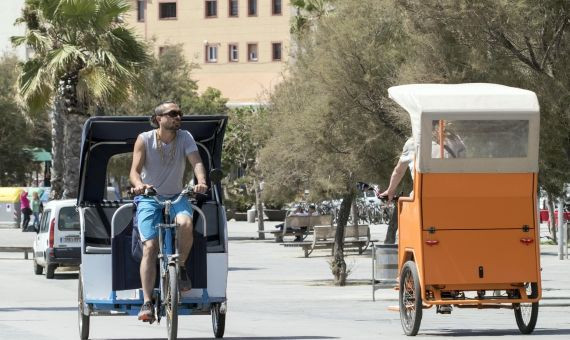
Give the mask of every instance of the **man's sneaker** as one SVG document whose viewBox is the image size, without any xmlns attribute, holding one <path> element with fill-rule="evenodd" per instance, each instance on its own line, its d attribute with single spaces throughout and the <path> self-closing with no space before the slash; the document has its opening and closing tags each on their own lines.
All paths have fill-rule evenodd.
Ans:
<svg viewBox="0 0 570 340">
<path fill-rule="evenodd" d="M 148 322 L 153 323 L 155 320 L 154 310 L 154 306 L 152 302 L 150 301 L 146 301 L 142 306 L 138 314 L 138 319 L 143 321 L 144 322 Z"/>
<path fill-rule="evenodd" d="M 191 289 L 192 287 L 191 281 L 185 267 L 181 266 L 179 272 L 179 287 L 180 291 L 187 291 Z"/>
</svg>

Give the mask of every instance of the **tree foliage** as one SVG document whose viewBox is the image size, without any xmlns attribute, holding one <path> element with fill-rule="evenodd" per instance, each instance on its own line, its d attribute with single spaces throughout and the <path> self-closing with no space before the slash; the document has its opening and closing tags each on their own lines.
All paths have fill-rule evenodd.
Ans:
<svg viewBox="0 0 570 340">
<path fill-rule="evenodd" d="M 405 78 L 412 81 L 419 79 L 434 79 L 439 82 L 492 82 L 529 89 L 537 93 L 541 108 L 540 174 L 539 181 L 543 189 L 559 197 L 570 174 L 570 57 L 570 2 L 562 0 L 533 1 L 529 0 L 473 1 L 400 0 L 399 2 L 406 11 L 416 44 L 416 58 L 411 60 Z"/>
<path fill-rule="evenodd" d="M 0 119 L 2 123 L 0 127 L 0 186 L 12 186 L 25 185 L 25 175 L 27 170 L 31 165 L 31 154 L 23 149 L 28 145 L 30 136 L 27 123 L 25 118 L 14 99 L 16 97 L 17 65 L 18 61 L 15 56 L 9 56 L 5 55 L 0 58 Z"/>
<path fill-rule="evenodd" d="M 273 135 L 262 152 L 262 169 L 268 186 L 279 188 L 273 191 L 293 194 L 300 189 L 310 189 L 313 199 L 338 196 L 344 193 L 358 181 L 369 181 L 385 183 L 400 147 L 393 140 L 403 140 L 409 132 L 405 124 L 405 118 L 393 110 L 393 106 L 386 97 L 387 87 L 397 84 L 399 70 L 406 57 L 407 36 L 401 22 L 401 14 L 395 11 L 384 1 L 349 1 L 338 4 L 330 15 L 322 17 L 312 39 L 303 40 L 296 62 L 291 68 L 289 78 L 279 85 L 272 98 L 269 110 Z"/>
<path fill-rule="evenodd" d="M 125 100 L 133 88 L 140 84 L 138 70 L 144 66 L 148 59 L 146 47 L 123 22 L 122 16 L 128 14 L 130 3 L 124 0 L 26 0 L 22 15 L 16 22 L 26 24 L 25 36 L 13 37 L 12 42 L 16 45 L 24 45 L 34 50 L 33 55 L 22 64 L 19 79 L 19 92 L 30 113 L 43 112 L 52 108 L 51 120 L 54 133 L 52 137 L 52 150 L 54 161 L 52 177 L 52 192 L 55 198 L 66 197 L 76 197 L 79 181 L 79 157 L 82 125 L 89 115 L 99 112 L 101 107 L 109 103 L 119 103 Z M 64 193 L 60 191 L 63 180 Z"/>
<path fill-rule="evenodd" d="M 75 75 L 77 76 L 76 88 L 78 100 L 89 108 L 109 102 L 121 102 L 127 97 L 131 88 L 139 83 L 137 69 L 145 64 L 148 59 L 145 45 L 139 41 L 133 31 L 125 26 L 120 17 L 129 11 L 129 3 L 124 0 L 27 0 L 21 17 L 16 21 L 27 25 L 26 35 L 11 38 L 14 45 L 24 45 L 33 49 L 34 55 L 22 65 L 22 72 L 20 76 L 20 92 L 29 109 L 34 112 L 41 112 L 50 108 L 56 95 L 60 80 Z M 78 108 L 80 112 L 86 108 Z"/>
<path fill-rule="evenodd" d="M 393 110 L 393 106 L 386 97 L 387 88 L 398 83 L 398 72 L 406 59 L 409 39 L 402 23 L 402 16 L 389 1 L 352 1 L 334 2 L 334 9 L 320 17 L 313 29 L 305 31 L 311 38 L 301 37 L 298 41 L 298 52 L 290 71 L 290 77 L 277 87 L 270 104 L 270 117 L 273 135 L 261 152 L 261 166 L 269 191 L 293 195 L 301 190 L 309 189 L 313 200 L 321 198 L 343 197 L 338 226 L 340 236 L 348 218 L 351 202 L 355 198 L 356 181 L 369 181 L 386 184 L 401 145 L 395 141 L 403 140 L 409 132 L 402 115 Z M 337 284 L 343 285 L 346 278 L 346 266 L 343 259 L 342 237 L 337 235 L 334 248 L 333 273 Z"/>
<path fill-rule="evenodd" d="M 222 157 L 222 163 L 224 167 L 224 172 L 230 174 L 239 172 L 239 178 L 230 175 L 225 187 L 226 191 L 227 205 L 232 208 L 242 211 L 248 208 L 254 203 L 255 197 L 255 189 L 254 184 L 262 180 L 262 174 L 258 168 L 258 162 L 259 152 L 265 142 L 269 137 L 266 127 L 267 119 L 267 110 L 264 108 L 248 107 L 239 107 L 231 110 L 228 114 L 228 124 L 225 135 Z"/>
</svg>

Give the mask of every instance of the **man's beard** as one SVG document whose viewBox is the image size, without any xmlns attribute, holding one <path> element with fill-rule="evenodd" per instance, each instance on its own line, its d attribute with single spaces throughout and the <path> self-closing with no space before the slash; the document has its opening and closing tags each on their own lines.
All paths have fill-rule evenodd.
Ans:
<svg viewBox="0 0 570 340">
<path fill-rule="evenodd" d="M 170 124 L 165 124 L 164 127 L 167 130 L 172 131 L 176 131 L 180 129 L 181 124 L 177 124 L 173 122 Z"/>
</svg>

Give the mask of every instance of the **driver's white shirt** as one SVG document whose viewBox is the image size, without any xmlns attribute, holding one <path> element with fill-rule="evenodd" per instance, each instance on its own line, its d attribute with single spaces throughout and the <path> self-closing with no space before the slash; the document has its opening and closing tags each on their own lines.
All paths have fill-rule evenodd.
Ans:
<svg viewBox="0 0 570 340">
<path fill-rule="evenodd" d="M 413 137 L 409 137 L 405 143 L 399 160 L 402 163 L 407 164 L 409 169 L 411 173 L 412 179 L 414 178 L 414 163 L 415 159 L 416 145 Z M 448 146 L 447 144 L 445 145 L 451 148 L 455 155 L 454 157 L 465 157 L 465 148 L 462 141 L 458 136 L 456 141 L 451 140 Z M 431 158 L 440 158 L 440 149 L 439 144 L 432 140 L 431 151 Z M 444 158 L 450 158 L 450 155 L 446 147 L 444 150 Z"/>
</svg>

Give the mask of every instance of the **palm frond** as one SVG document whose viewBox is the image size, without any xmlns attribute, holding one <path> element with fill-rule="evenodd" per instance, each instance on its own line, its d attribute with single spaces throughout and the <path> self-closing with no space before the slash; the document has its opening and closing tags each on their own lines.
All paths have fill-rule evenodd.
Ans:
<svg viewBox="0 0 570 340">
<path fill-rule="evenodd" d="M 148 53 L 148 46 L 136 37 L 136 35 L 133 30 L 123 27 L 118 27 L 111 30 L 107 35 L 114 53 L 116 54 L 118 59 L 123 60 L 125 63 L 144 64 L 148 63 L 151 59 Z"/>
<path fill-rule="evenodd" d="M 34 51 L 38 52 L 42 52 L 46 51 L 50 49 L 52 45 L 52 41 L 50 37 L 37 30 L 31 30 L 26 32 L 25 36 L 14 36 L 10 38 L 13 45 L 18 46 L 24 45 L 28 47 L 31 47 Z"/>
<path fill-rule="evenodd" d="M 97 14 L 97 10 L 99 1 L 87 0 L 59 0 L 59 5 L 55 15 L 56 20 L 64 27 L 71 29 L 85 29 L 90 27 L 90 23 Z"/>
<path fill-rule="evenodd" d="M 86 97 L 93 97 L 93 99 L 98 100 L 107 97 L 111 93 L 111 89 L 114 85 L 103 67 L 97 66 L 90 67 L 87 67 L 81 70 L 79 74 L 79 79 L 77 89 L 78 95 L 84 98 Z"/>
<path fill-rule="evenodd" d="M 99 0 L 98 5 L 97 14 L 94 19 L 94 24 L 98 27 L 107 30 L 123 15 L 127 14 L 130 9 L 130 5 L 127 1 L 123 0 Z"/>
<path fill-rule="evenodd" d="M 26 4 L 39 11 L 44 19 L 49 22 L 54 22 L 57 15 L 56 14 L 61 4 L 61 0 L 28 0 Z"/>
<path fill-rule="evenodd" d="M 78 64 L 78 61 L 82 59 L 82 54 L 78 47 L 73 45 L 64 44 L 61 47 L 54 49 L 47 54 L 48 63 L 48 67 L 55 70 L 56 69 L 68 71 L 74 64 Z"/>
<path fill-rule="evenodd" d="M 23 101 L 30 110 L 34 112 L 40 111 L 49 106 L 51 96 L 54 92 L 55 75 L 51 72 L 47 72 L 43 61 L 38 59 L 31 59 L 21 65 L 21 72 L 18 80 L 18 84 L 21 96 Z"/>
</svg>

